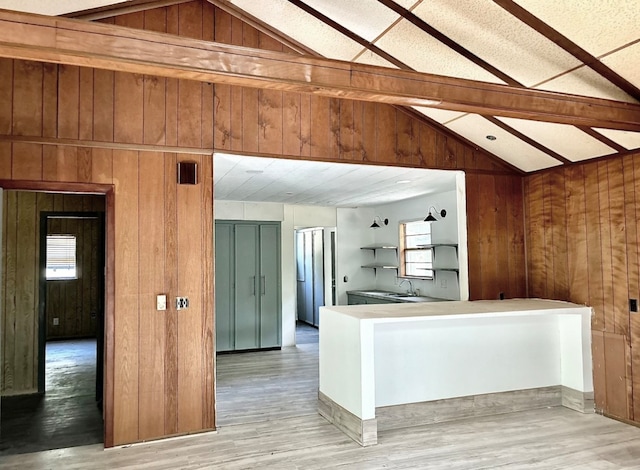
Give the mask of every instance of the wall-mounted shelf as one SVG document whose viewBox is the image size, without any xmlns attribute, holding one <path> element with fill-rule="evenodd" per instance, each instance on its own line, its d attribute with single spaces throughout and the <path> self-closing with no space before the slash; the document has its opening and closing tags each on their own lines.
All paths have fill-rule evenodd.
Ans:
<svg viewBox="0 0 640 470">
<path fill-rule="evenodd" d="M 376 274 L 378 269 L 389 269 L 396 270 L 396 273 L 399 267 L 397 265 L 379 264 L 369 264 L 365 265 L 362 265 L 361 268 L 372 269 L 373 269 Z"/>
<path fill-rule="evenodd" d="M 373 251 L 374 261 L 377 255 L 377 250 L 394 250 L 396 257 L 396 263 L 397 263 L 398 249 L 396 245 L 384 243 L 377 243 L 375 244 L 361 247 L 360 250 L 369 250 Z M 390 263 L 379 262 L 377 263 L 375 262 L 370 264 L 362 265 L 360 268 L 373 269 L 376 275 L 378 269 L 391 269 L 397 272 L 399 268 L 397 264 L 388 264 Z"/>
<path fill-rule="evenodd" d="M 381 243 L 379 244 L 375 244 L 361 247 L 360 249 L 363 250 L 372 250 L 374 253 L 374 257 L 377 250 L 392 250 L 396 251 L 396 256 L 397 254 L 398 247 L 394 245 L 390 244 L 387 244 Z"/>
<path fill-rule="evenodd" d="M 434 258 L 435 259 L 436 248 L 443 247 L 450 247 L 455 249 L 456 253 L 456 257 L 458 257 L 458 244 L 452 243 L 433 243 L 435 244 L 430 244 L 418 245 L 421 246 L 419 247 L 432 249 Z"/>
<path fill-rule="evenodd" d="M 435 262 L 436 258 L 436 254 L 439 248 L 444 247 L 455 248 L 456 260 L 458 259 L 458 244 L 452 243 L 432 243 L 434 244 L 421 245 L 422 247 L 431 249 L 433 262 Z M 459 267 L 431 267 L 434 274 L 434 281 L 437 276 L 437 272 L 454 272 L 459 279 Z"/>
</svg>

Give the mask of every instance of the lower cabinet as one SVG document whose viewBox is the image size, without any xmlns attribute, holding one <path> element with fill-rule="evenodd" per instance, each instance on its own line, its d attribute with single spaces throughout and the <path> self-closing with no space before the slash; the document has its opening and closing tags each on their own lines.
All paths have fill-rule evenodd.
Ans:
<svg viewBox="0 0 640 470">
<path fill-rule="evenodd" d="M 275 222 L 215 221 L 215 284 L 216 348 L 217 352 L 281 347 L 280 223 Z"/>
<path fill-rule="evenodd" d="M 374 304 L 399 303 L 398 301 L 389 299 L 383 299 L 366 296 L 355 294 L 348 293 L 348 305 Z"/>
</svg>

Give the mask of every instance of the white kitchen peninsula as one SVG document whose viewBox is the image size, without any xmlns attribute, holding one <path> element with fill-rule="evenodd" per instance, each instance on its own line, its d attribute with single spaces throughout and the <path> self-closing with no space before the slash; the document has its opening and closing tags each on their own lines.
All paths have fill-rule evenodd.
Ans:
<svg viewBox="0 0 640 470">
<path fill-rule="evenodd" d="M 593 411 L 593 393 L 590 330 L 591 308 L 565 302 L 534 299 L 366 305 L 322 307 L 320 317 L 319 412 L 361 445 L 376 444 L 378 430 L 403 427 L 464 417 L 549 406 L 563 405 L 584 412 Z"/>
</svg>

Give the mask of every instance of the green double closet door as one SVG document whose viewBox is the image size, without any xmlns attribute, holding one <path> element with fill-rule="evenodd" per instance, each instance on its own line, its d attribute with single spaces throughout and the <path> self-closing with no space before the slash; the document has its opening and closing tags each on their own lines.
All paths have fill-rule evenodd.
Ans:
<svg viewBox="0 0 640 470">
<path fill-rule="evenodd" d="M 280 222 L 215 221 L 215 302 L 216 348 L 217 352 L 281 347 L 281 293 L 280 258 Z"/>
</svg>

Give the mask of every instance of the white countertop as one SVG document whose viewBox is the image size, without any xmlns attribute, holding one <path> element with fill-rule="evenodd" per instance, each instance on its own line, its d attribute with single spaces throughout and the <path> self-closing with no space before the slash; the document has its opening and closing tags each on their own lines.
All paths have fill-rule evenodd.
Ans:
<svg viewBox="0 0 640 470">
<path fill-rule="evenodd" d="M 576 308 L 589 308 L 589 307 L 568 302 L 542 299 L 510 299 L 506 300 L 454 301 L 436 302 L 398 303 L 339 306 L 330 306 L 322 307 L 351 317 L 363 320 L 392 321 L 410 320 L 420 317 L 438 317 L 455 315 L 462 317 L 467 317 L 481 314 L 494 316 L 543 314 L 552 313 L 563 313 L 557 310 L 565 310 L 569 314 L 574 314 Z"/>
</svg>

